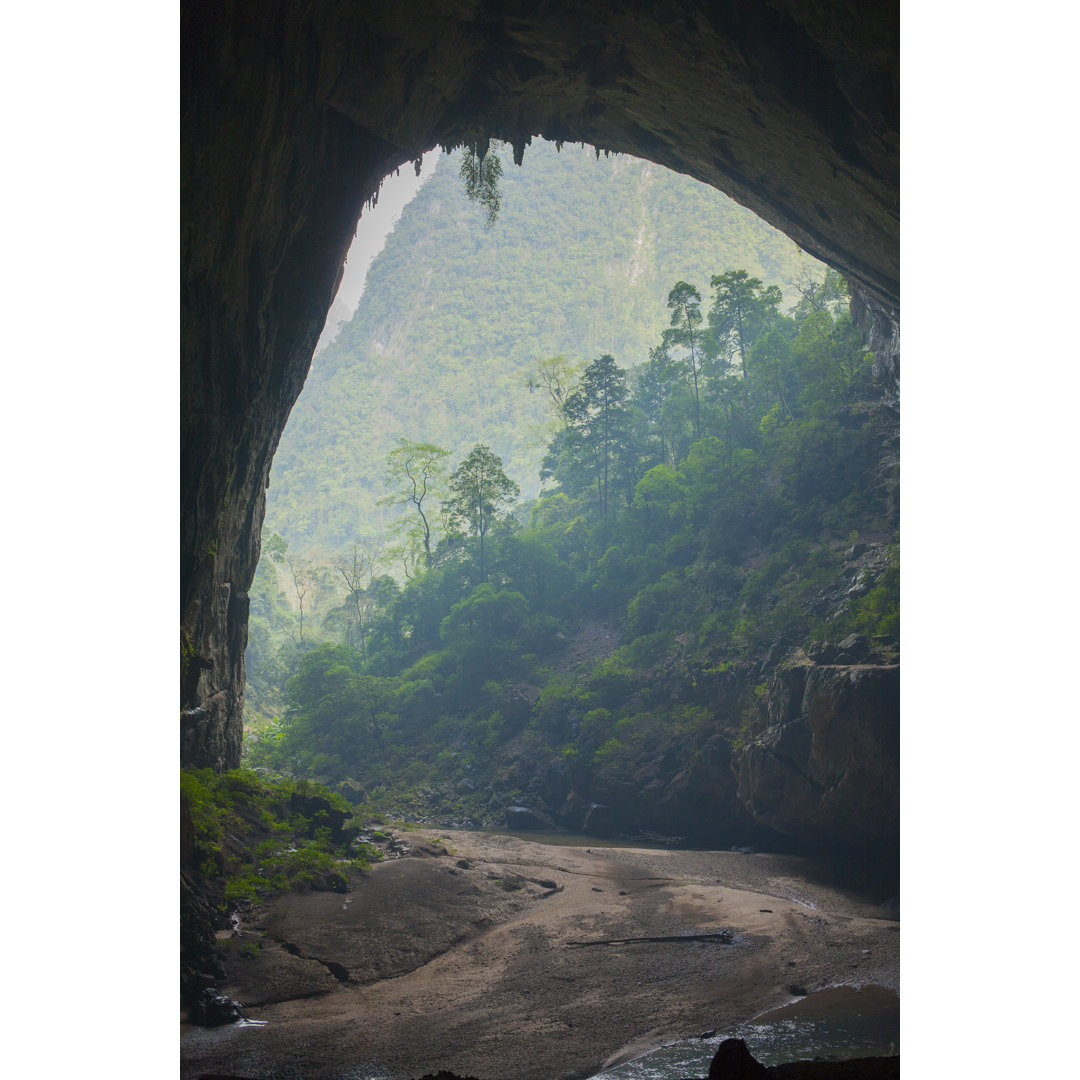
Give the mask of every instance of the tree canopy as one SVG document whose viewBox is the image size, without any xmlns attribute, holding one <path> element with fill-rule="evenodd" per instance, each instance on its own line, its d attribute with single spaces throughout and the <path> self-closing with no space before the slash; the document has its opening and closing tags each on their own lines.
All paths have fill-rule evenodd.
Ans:
<svg viewBox="0 0 1080 1080">
<path fill-rule="evenodd" d="M 430 552 L 402 582 L 385 575 L 390 548 L 379 558 L 361 546 L 334 565 L 341 589 L 335 606 L 350 617 L 313 624 L 305 598 L 302 644 L 287 562 L 262 561 L 252 595 L 252 639 L 259 661 L 253 696 L 274 716 L 245 750 L 254 764 L 366 792 L 401 811 L 423 798 L 480 812 L 492 784 L 513 795 L 515 770 L 546 770 L 583 793 L 669 753 L 680 760 L 735 747 L 761 718 L 759 671 L 776 648 L 838 640 L 855 631 L 894 647 L 899 627 L 897 420 L 874 393 L 870 357 L 842 307 L 843 283 L 826 277 L 810 284 L 789 312 L 750 274 L 725 269 L 706 298 L 683 279 L 673 286 L 675 326 L 660 324 L 646 360 L 631 371 L 605 351 L 586 363 L 554 357 L 533 367 L 554 418 L 543 465 L 545 487 L 525 504 L 499 455 L 482 441 L 463 454 L 445 482 L 441 507 L 447 527 L 429 531 Z M 390 456 L 391 497 L 409 512 L 428 506 L 434 489 L 417 479 L 455 459 L 437 447 L 404 438 Z M 874 562 L 853 579 L 847 554 L 859 536 L 873 537 Z M 292 629 L 275 654 L 264 619 Z M 691 310 L 740 311 L 707 327 Z M 727 363 L 713 331 L 727 325 Z M 268 538 L 267 550 L 286 558 L 289 546 Z M 689 332 L 700 365 L 695 389 Z M 597 626 L 614 642 L 597 650 Z M 478 795 L 445 795 L 447 784 Z"/>
<path fill-rule="evenodd" d="M 518 485 L 506 476 L 501 460 L 485 445 L 477 444 L 450 477 L 447 505 L 451 523 L 465 527 L 469 535 L 478 539 L 479 571 L 481 580 L 485 575 L 484 545 L 487 535 L 503 514 L 506 507 L 521 494 Z"/>
</svg>

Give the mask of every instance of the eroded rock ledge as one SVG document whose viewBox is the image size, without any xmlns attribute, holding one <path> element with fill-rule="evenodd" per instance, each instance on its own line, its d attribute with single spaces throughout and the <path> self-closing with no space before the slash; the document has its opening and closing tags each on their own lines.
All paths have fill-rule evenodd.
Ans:
<svg viewBox="0 0 1080 1080">
<path fill-rule="evenodd" d="M 841 836 L 848 850 L 895 851 L 899 849 L 899 664 L 815 665 L 805 661 L 776 669 L 769 679 L 769 724 L 736 758 L 739 798 L 754 820 L 802 843 L 823 848 L 833 847 Z"/>
</svg>

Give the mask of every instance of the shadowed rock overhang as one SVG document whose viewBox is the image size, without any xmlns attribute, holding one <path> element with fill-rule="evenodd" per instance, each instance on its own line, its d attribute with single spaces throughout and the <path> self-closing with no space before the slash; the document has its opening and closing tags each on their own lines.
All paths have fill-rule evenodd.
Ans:
<svg viewBox="0 0 1080 1080">
<path fill-rule="evenodd" d="M 224 769 L 239 764 L 248 586 L 255 571 L 269 466 L 337 287 L 357 218 L 386 175 L 439 145 L 497 137 L 513 144 L 519 161 L 531 136 L 586 143 L 650 160 L 724 190 L 850 279 L 854 311 L 878 357 L 882 380 L 894 393 L 898 378 L 899 274 L 899 5 L 841 0 L 612 0 L 359 2 L 355 0 L 190 0 L 182 5 L 181 662 L 181 747 L 185 763 Z"/>
</svg>

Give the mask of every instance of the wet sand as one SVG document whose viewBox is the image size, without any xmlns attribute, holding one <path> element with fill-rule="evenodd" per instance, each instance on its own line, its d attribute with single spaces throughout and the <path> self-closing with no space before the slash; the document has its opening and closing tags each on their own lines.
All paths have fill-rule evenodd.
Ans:
<svg viewBox="0 0 1080 1080">
<path fill-rule="evenodd" d="M 246 1006 L 247 1015 L 262 1026 L 201 1029 L 181 1024 L 182 1080 L 217 1072 L 270 1080 L 359 1080 L 364 1077 L 398 1080 L 444 1069 L 483 1080 L 549 1080 L 585 1077 L 670 1039 L 729 1026 L 795 999 L 788 987 L 811 991 L 834 985 L 879 985 L 899 990 L 899 923 L 897 914 L 878 905 L 882 899 L 839 890 L 809 860 L 779 855 L 551 846 L 499 834 L 426 831 L 406 834 L 414 852 L 354 876 L 349 893 L 293 893 L 279 898 L 228 947 L 230 981 L 223 989 Z"/>
</svg>

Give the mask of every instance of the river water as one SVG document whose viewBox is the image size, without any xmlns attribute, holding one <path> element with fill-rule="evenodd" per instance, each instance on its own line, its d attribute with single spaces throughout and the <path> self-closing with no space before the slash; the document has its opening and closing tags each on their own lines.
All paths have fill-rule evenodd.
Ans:
<svg viewBox="0 0 1080 1080">
<path fill-rule="evenodd" d="M 720 1041 L 730 1037 L 743 1038 L 754 1057 L 765 1066 L 817 1058 L 842 1060 L 859 1057 L 888 1056 L 899 1052 L 900 1034 L 899 995 L 883 987 L 870 986 L 859 990 L 847 986 L 821 990 L 734 1028 L 707 1038 L 686 1038 L 598 1074 L 592 1080 L 674 1080 L 685 1077 L 705 1077 Z"/>
</svg>

